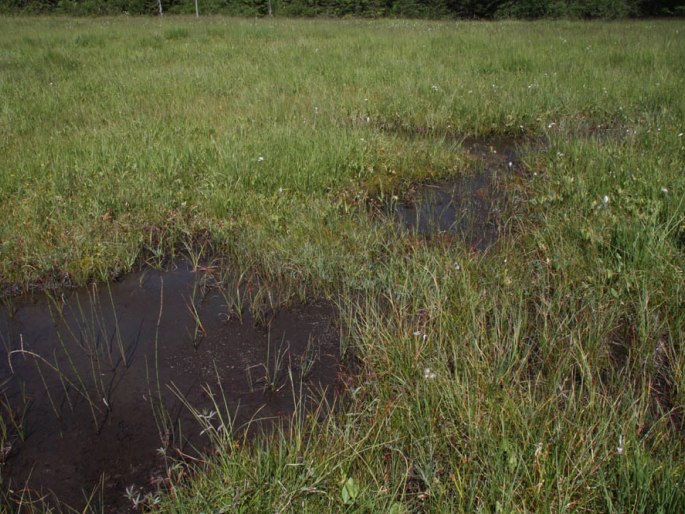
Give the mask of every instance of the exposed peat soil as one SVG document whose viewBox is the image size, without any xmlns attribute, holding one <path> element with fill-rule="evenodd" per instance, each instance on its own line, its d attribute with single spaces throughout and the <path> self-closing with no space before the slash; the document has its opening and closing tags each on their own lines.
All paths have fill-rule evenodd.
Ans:
<svg viewBox="0 0 685 514">
<path fill-rule="evenodd" d="M 435 183 L 421 183 L 412 185 L 389 209 L 400 226 L 425 238 L 439 235 L 456 237 L 475 250 L 484 251 L 495 243 L 499 235 L 502 211 L 506 205 L 507 198 L 503 180 L 521 167 L 521 162 L 518 151 L 518 143 L 515 139 L 499 138 L 486 139 L 466 138 L 461 144 L 474 164 L 471 173 Z"/>
<path fill-rule="evenodd" d="M 125 496 L 127 486 L 144 492 L 165 481 L 170 457 L 194 456 L 211 449 L 209 437 L 188 404 L 216 429 L 230 415 L 237 431 L 252 421 L 249 432 L 270 426 L 326 396 L 329 400 L 338 385 L 340 345 L 333 306 L 323 302 L 298 305 L 256 320 L 245 312 L 241 319 L 231 313 L 218 287 L 199 287 L 204 274 L 184 267 L 169 272 L 149 271 L 127 276 L 121 282 L 78 290 L 55 301 L 43 296 L 15 303 L 13 316 L 5 310 L 0 316 L 0 411 L 10 436 L 1 468 L 4 493 L 10 498 L 50 496 L 52 504 L 82 509 L 88 495 L 95 491 L 94 507 L 110 512 L 128 512 L 133 505 Z"/>
</svg>

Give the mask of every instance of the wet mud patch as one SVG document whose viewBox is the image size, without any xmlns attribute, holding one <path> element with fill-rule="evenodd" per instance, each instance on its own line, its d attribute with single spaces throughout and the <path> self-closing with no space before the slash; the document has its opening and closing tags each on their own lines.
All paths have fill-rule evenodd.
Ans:
<svg viewBox="0 0 685 514">
<path fill-rule="evenodd" d="M 1 484 L 6 500 L 48 497 L 48 504 L 82 509 L 92 494 L 92 504 L 109 512 L 129 512 L 133 506 L 125 491 L 151 492 L 167 480 L 171 458 L 194 457 L 212 449 L 207 430 L 255 433 L 287 419 L 296 411 L 333 396 L 339 384 L 340 345 L 335 308 L 327 302 L 306 303 L 252 317 L 246 309 L 235 311 L 234 302 L 223 290 L 208 284 L 207 274 L 182 267 L 170 272 L 150 271 L 131 275 L 114 284 L 82 289 L 56 299 L 44 296 L 15 303 L 12 314 L 5 310 L 0 316 L 0 409 L 3 447 L 0 462 Z"/>
<path fill-rule="evenodd" d="M 519 143 L 515 140 L 504 138 L 478 139 L 463 139 L 462 146 L 473 164 L 472 170 L 464 175 L 438 182 L 413 184 L 385 208 L 402 228 L 427 238 L 438 237 L 457 238 L 474 250 L 485 251 L 496 242 L 499 236 L 503 213 L 508 204 L 506 184 L 507 179 L 522 169 Z"/>
</svg>

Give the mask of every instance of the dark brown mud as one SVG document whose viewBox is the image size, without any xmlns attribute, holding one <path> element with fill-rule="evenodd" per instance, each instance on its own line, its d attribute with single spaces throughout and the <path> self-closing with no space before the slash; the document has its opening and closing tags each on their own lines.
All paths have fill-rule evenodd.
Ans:
<svg viewBox="0 0 685 514">
<path fill-rule="evenodd" d="M 522 167 L 517 140 L 504 138 L 480 139 L 463 139 L 462 146 L 473 163 L 472 170 L 461 176 L 436 183 L 414 184 L 390 208 L 398 224 L 405 229 L 426 237 L 430 237 L 441 234 L 456 237 L 475 250 L 484 251 L 495 243 L 499 236 L 503 211 L 507 204 L 505 179 Z"/>
<path fill-rule="evenodd" d="M 203 274 L 184 267 L 168 272 L 151 271 L 128 276 L 118 283 L 79 290 L 51 302 L 45 296 L 15 304 L 12 315 L 4 311 L 0 317 L 0 412 L 7 436 L 0 468 L 5 501 L 49 496 L 49 504 L 82 510 L 89 495 L 95 494 L 92 505 L 107 512 L 129 512 L 134 505 L 125 493 L 154 491 L 156 484 L 165 484 L 171 458 L 194 457 L 211 448 L 209 434 L 215 431 L 256 432 L 290 416 L 307 402 L 330 396 L 338 384 L 340 346 L 334 307 L 324 302 L 297 305 L 256 320 L 243 308 L 242 322 L 217 287 L 200 287 Z"/>
</svg>

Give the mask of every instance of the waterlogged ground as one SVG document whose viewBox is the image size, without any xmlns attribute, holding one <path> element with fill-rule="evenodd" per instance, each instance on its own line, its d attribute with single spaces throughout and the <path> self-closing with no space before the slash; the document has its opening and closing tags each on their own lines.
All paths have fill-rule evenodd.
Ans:
<svg viewBox="0 0 685 514">
<path fill-rule="evenodd" d="M 123 280 L 66 293 L 11 300 L 0 318 L 0 370 L 7 378 L 3 385 L 3 414 L 12 421 L 5 448 L 3 476 L 11 497 L 49 497 L 49 501 L 79 509 L 86 505 L 125 512 L 134 507 L 137 499 L 147 497 L 146 502 L 166 489 L 173 461 L 197 459 L 213 445 L 210 435 L 240 434 L 247 428 L 252 433 L 311 405 L 318 399 L 329 398 L 338 383 L 339 339 L 334 326 L 334 310 L 328 303 L 314 303 L 276 312 L 265 305 L 253 316 L 248 309 L 235 305 L 241 296 L 250 297 L 248 287 L 228 292 L 217 283 L 219 272 L 213 267 L 194 270 L 183 264 L 170 271 L 146 271 L 126 276 Z M 500 211 L 506 203 L 504 184 L 521 165 L 517 141 L 508 138 L 464 140 L 461 147 L 473 161 L 469 174 L 438 183 L 412 184 L 401 201 L 389 205 L 395 218 L 404 229 L 430 238 L 448 234 L 473 249 L 485 250 L 497 241 Z"/>
<path fill-rule="evenodd" d="M 501 215 L 507 204 L 507 184 L 516 170 L 520 171 L 521 163 L 519 149 L 525 142 L 510 138 L 494 138 L 484 139 L 468 138 L 461 141 L 461 150 L 472 160 L 470 171 L 458 177 L 434 183 L 421 183 L 412 185 L 398 200 L 392 203 L 391 208 L 399 224 L 409 231 L 424 236 L 454 236 L 469 248 L 484 251 L 498 241 L 501 225 Z"/>
<path fill-rule="evenodd" d="M 300 402 L 303 408 L 331 393 L 338 383 L 339 345 L 332 306 L 325 303 L 298 305 L 286 311 L 275 312 L 265 304 L 254 316 L 235 302 L 250 296 L 248 286 L 229 292 L 218 284 L 221 274 L 213 267 L 193 271 L 185 263 L 168 272 L 150 270 L 126 276 L 123 280 L 68 293 L 9 301 L 0 321 L 0 369 L 7 378 L 4 384 L 3 414 L 12 421 L 5 448 L 3 476 L 11 497 L 48 497 L 50 502 L 80 508 L 87 505 L 125 512 L 135 506 L 138 498 L 153 498 L 167 487 L 172 462 L 196 459 L 211 447 L 210 434 L 242 433 L 248 426 L 251 433 L 292 415 Z M 413 183 L 385 208 L 404 230 L 427 238 L 451 236 L 454 244 L 485 251 L 499 239 L 500 215 L 507 203 L 507 185 L 522 168 L 521 149 L 531 143 L 517 138 L 463 138 L 458 150 L 469 158 L 469 171 L 457 177 L 437 182 Z"/>
<path fill-rule="evenodd" d="M 134 498 L 165 487 L 172 461 L 199 457 L 199 452 L 211 449 L 210 435 L 234 430 L 237 439 L 249 424 L 252 433 L 277 421 L 285 421 L 297 410 L 326 397 L 330 400 L 338 380 L 339 343 L 333 307 L 323 302 L 297 306 L 277 312 L 265 311 L 256 318 L 246 311 L 240 320 L 208 273 L 181 268 L 169 272 L 147 271 L 128 276 L 120 282 L 76 291 L 51 300 L 43 296 L 15 303 L 11 313 L 4 310 L 0 318 L 0 372 L 3 378 L 2 416 L 12 420 L 1 477 L 14 498 L 35 499 L 46 494 L 80 510 L 92 494 L 91 505 L 109 512 L 129 510 L 133 505 L 127 495 Z"/>
<path fill-rule="evenodd" d="M 74 370 L 48 320 L 43 307 L 20 303 L 14 320 L 4 326 L 6 358 L 0 357 L 0 391 L 21 400 L 1 416 L 2 476 L 26 477 L 40 452 L 62 444 L 59 437 L 41 442 L 49 423 L 70 438 L 70 422 L 82 439 L 121 436 L 122 443 L 101 443 L 120 452 L 144 426 L 132 427 L 121 413 L 138 409 L 152 430 L 140 445 L 151 468 L 124 467 L 100 489 L 121 501 L 121 488 L 135 483 L 143 495 L 161 475 L 173 490 L 161 499 L 163 512 L 621 512 L 685 512 L 685 445 L 682 438 L 685 407 L 685 202 L 685 27 L 682 20 L 499 22 L 186 18 L 0 18 L 0 290 L 12 295 L 69 284 L 110 283 L 149 261 L 154 268 L 179 256 L 226 259 L 237 276 L 255 277 L 285 298 L 335 298 L 345 347 L 354 349 L 356 374 L 345 377 L 345 407 L 326 416 L 306 417 L 198 463 L 193 476 L 166 469 L 162 453 L 188 455 L 213 432 L 167 430 L 187 412 L 168 388 L 160 387 L 169 417 L 155 415 L 155 385 L 171 379 L 217 423 L 201 383 L 215 384 L 218 367 L 241 399 L 236 422 L 277 413 L 292 408 L 268 373 L 285 333 L 297 384 L 299 358 L 311 332 L 325 349 L 331 307 L 314 303 L 276 314 L 265 295 L 250 300 L 255 319 L 225 320 L 223 303 L 236 307 L 236 293 L 222 300 L 210 286 L 203 304 L 170 295 L 174 281 L 189 292 L 193 277 L 165 278 L 161 321 L 157 330 L 162 283 L 154 272 L 141 287 L 125 278 L 129 292 L 146 296 L 129 308 L 116 292 L 122 339 L 113 334 L 109 292 L 99 285 L 98 317 L 91 314 L 86 291 L 54 304 L 72 327 L 78 317 L 96 336 L 65 333 L 65 344 L 103 341 Z M 305 385 L 329 384 L 337 347 L 336 330 Z M 238 354 L 225 355 L 237 335 L 256 343 Z M 90 462 L 66 453 L 52 465 Z M 26 441 L 17 434 L 26 404 Z M 204 330 L 194 323 L 190 305 L 197 305 Z M 43 513 L 43 504 L 23 504 L 20 509 Z M 136 396 L 131 402 L 121 396 L 129 383 Z M 158 332 L 157 362 L 150 342 Z M 48 363 L 65 373 L 59 382 Z M 82 315 L 71 299 L 82 297 Z"/>
</svg>

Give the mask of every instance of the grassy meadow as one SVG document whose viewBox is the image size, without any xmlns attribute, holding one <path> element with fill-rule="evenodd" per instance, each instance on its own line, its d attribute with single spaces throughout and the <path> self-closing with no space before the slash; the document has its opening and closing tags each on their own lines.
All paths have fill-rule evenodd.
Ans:
<svg viewBox="0 0 685 514">
<path fill-rule="evenodd" d="M 180 469 L 170 469 L 170 491 L 159 499 L 163 512 L 685 512 L 685 135 L 685 23 L 681 21 L 582 22 L 461 22 L 191 18 L 7 18 L 0 18 L 0 284 L 5 296 L 41 288 L 110 280 L 142 264 L 162 266 L 172 257 L 201 252 L 204 259 L 218 258 L 293 298 L 329 298 L 339 305 L 344 351 L 357 360 L 343 405 L 328 417 L 298 419 L 289 429 L 248 444 L 223 439 L 225 447 L 191 479 Z M 399 234 L 390 218 L 370 214 L 369 204 L 400 194 L 413 183 L 470 173 L 475 163 L 460 147 L 463 137 L 516 140 L 523 156 L 523 168 L 507 182 L 507 210 L 499 242 L 483 254 L 457 242 L 443 242 Z"/>
</svg>

